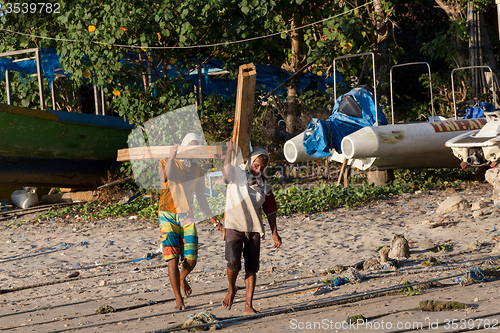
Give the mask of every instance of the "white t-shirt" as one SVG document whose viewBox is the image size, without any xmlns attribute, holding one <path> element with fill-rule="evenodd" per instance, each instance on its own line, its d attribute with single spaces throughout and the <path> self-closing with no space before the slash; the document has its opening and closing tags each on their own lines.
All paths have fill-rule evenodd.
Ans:
<svg viewBox="0 0 500 333">
<path fill-rule="evenodd" d="M 227 191 L 224 226 L 225 228 L 232 229 L 243 232 L 258 232 L 263 239 L 265 233 L 263 224 L 261 207 L 264 203 L 266 199 L 266 195 L 270 188 L 269 183 L 266 181 L 259 184 L 249 185 L 247 179 L 248 173 L 237 166 L 233 166 L 234 174 L 234 178 L 231 183 L 227 186 Z"/>
</svg>

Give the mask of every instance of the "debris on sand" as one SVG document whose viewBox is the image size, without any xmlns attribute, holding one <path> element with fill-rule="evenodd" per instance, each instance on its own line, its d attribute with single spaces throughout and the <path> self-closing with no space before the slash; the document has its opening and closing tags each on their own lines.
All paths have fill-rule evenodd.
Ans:
<svg viewBox="0 0 500 333">
<path fill-rule="evenodd" d="M 460 309 L 467 309 L 471 307 L 470 305 L 463 303 L 451 301 L 440 301 L 430 300 L 420 301 L 418 310 L 425 311 L 448 311 Z"/>
<path fill-rule="evenodd" d="M 114 312 L 116 312 L 116 309 L 114 307 L 107 305 L 103 306 L 101 306 L 94 311 L 98 314 L 104 314 Z"/>
<path fill-rule="evenodd" d="M 201 331 L 214 330 L 222 328 L 222 326 L 213 314 L 203 311 L 195 315 L 190 315 L 181 327 L 187 327 L 206 324 L 207 323 L 215 323 L 212 325 L 198 327 L 194 327 L 187 330 L 191 332 Z"/>
</svg>

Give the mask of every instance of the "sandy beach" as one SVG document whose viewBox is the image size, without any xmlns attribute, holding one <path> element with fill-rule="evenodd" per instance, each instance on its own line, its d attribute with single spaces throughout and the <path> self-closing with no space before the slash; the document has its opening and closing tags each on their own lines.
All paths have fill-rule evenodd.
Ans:
<svg viewBox="0 0 500 333">
<path fill-rule="evenodd" d="M 283 241 L 282 247 L 275 250 L 269 233 L 262 243 L 260 270 L 258 274 L 254 305 L 261 315 L 243 317 L 244 290 L 239 290 L 231 310 L 225 310 L 220 304 L 227 290 L 226 266 L 222 234 L 205 221 L 197 224 L 200 242 L 198 264 L 188 278 L 194 293 L 186 300 L 186 311 L 174 311 L 174 296 L 169 284 L 166 264 L 157 252 L 159 248 L 159 230 L 156 222 L 129 217 L 88 221 L 81 217 L 71 216 L 32 223 L 25 217 L 1 221 L 0 288 L 2 292 L 0 306 L 0 330 L 8 332 L 161 332 L 176 331 L 191 315 L 195 316 L 204 311 L 218 319 L 221 332 L 308 332 L 319 331 L 346 332 L 404 332 L 430 329 L 434 332 L 456 332 L 490 328 L 500 329 L 499 277 L 489 276 L 481 283 L 459 283 L 479 265 L 482 269 L 500 267 L 498 244 L 500 237 L 500 207 L 493 205 L 491 184 L 477 182 L 463 185 L 459 188 L 422 191 L 374 201 L 367 205 L 351 209 L 341 208 L 316 214 L 278 217 L 278 228 Z M 363 262 L 379 255 L 376 249 L 384 245 L 390 246 L 394 235 L 402 235 L 409 241 L 410 257 L 398 259 L 399 268 L 377 265 L 371 269 L 363 270 Z M 418 310 L 419 303 L 426 300 L 453 301 L 468 304 L 469 308 L 435 312 Z M 448 197 L 463 196 L 473 207 L 439 215 L 437 209 Z M 367 320 L 349 325 L 347 318 L 360 314 Z M 400 291 L 405 280 L 414 285 L 406 296 Z M 322 281 L 337 278 L 345 283 L 336 286 Z M 427 267 L 421 263 L 434 257 L 438 265 Z M 244 289 L 243 274 L 239 274 L 237 286 Z M 436 245 L 441 252 L 431 251 Z M 425 286 L 416 285 L 435 280 Z"/>
</svg>

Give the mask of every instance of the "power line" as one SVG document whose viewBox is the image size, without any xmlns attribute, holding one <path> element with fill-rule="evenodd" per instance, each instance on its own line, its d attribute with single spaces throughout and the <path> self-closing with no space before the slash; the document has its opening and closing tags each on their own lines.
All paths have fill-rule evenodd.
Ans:
<svg viewBox="0 0 500 333">
<path fill-rule="evenodd" d="M 342 16 L 366 6 L 370 5 L 374 0 L 342 13 L 299 27 L 263 36 L 244 39 L 237 41 L 233 41 L 221 43 L 200 45 L 188 46 L 167 47 L 165 46 L 138 46 L 132 45 L 112 44 L 101 42 L 91 41 L 89 42 L 94 44 L 134 49 L 187 49 L 206 48 L 218 46 L 223 46 L 248 42 L 267 38 L 302 29 Z M 19 32 L 8 29 L 0 28 L 0 31 L 3 31 L 34 38 L 45 39 L 66 42 L 88 42 L 90 41 L 48 37 L 29 34 Z"/>
</svg>

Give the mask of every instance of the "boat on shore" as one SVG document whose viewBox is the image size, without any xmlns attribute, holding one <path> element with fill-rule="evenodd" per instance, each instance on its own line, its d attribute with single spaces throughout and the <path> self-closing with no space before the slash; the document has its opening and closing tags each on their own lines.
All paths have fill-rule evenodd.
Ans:
<svg viewBox="0 0 500 333">
<path fill-rule="evenodd" d="M 55 110 L 57 105 L 54 90 L 54 80 L 59 76 L 66 76 L 60 65 L 56 50 L 36 48 L 8 52 L 0 54 L 0 66 L 5 72 L 7 104 L 0 104 L 0 185 L 40 187 L 60 187 L 80 189 L 91 189 L 101 184 L 107 176 L 107 172 L 120 165 L 116 160 L 118 149 L 128 148 L 127 139 L 134 126 L 120 117 L 105 114 L 105 95 L 101 92 L 102 102 L 98 98 L 98 89 L 94 87 L 95 107 L 94 114 Z M 38 78 L 40 109 L 15 106 L 11 97 L 10 71 L 15 71 Z M 52 94 L 52 110 L 46 107 L 43 88 L 45 76 L 47 78 Z M 15 59 L 17 57 L 35 53 L 29 58 Z"/>
<path fill-rule="evenodd" d="M 106 177 L 107 171 L 119 165 L 116 161 L 118 149 L 128 148 L 127 139 L 133 126 L 129 124 L 119 117 L 105 116 L 61 111 L 28 109 L 11 105 L 0 104 L 0 170 L 0 184 L 18 186 L 37 186 L 83 188 L 92 188 L 102 183 L 102 179 Z"/>
</svg>

